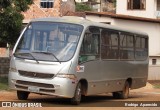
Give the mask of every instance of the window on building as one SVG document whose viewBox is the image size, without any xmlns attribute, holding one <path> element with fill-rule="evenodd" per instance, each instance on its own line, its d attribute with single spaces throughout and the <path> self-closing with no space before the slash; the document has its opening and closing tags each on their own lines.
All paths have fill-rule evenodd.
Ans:
<svg viewBox="0 0 160 110">
<path fill-rule="evenodd" d="M 157 59 L 152 59 L 152 65 L 156 65 L 157 61 Z"/>
<path fill-rule="evenodd" d="M 144 10 L 146 7 L 146 0 L 127 0 L 127 9 L 132 10 Z"/>
<path fill-rule="evenodd" d="M 54 2 L 54 0 L 41 0 L 40 3 L 41 8 L 53 8 Z"/>
</svg>

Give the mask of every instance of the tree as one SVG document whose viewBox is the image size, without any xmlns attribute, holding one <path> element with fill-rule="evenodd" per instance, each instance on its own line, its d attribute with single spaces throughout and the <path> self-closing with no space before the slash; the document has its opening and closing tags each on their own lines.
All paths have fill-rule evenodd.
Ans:
<svg viewBox="0 0 160 110">
<path fill-rule="evenodd" d="M 22 10 L 23 12 L 27 10 L 28 9 L 28 5 L 32 3 L 32 0 L 0 0 L 0 42 L 7 43 L 10 45 L 14 45 L 19 35 L 22 28 L 22 24 L 23 16 L 21 13 Z"/>
<path fill-rule="evenodd" d="M 82 12 L 87 11 L 91 11 L 92 9 L 87 5 L 80 3 L 76 3 L 76 11 Z"/>
</svg>

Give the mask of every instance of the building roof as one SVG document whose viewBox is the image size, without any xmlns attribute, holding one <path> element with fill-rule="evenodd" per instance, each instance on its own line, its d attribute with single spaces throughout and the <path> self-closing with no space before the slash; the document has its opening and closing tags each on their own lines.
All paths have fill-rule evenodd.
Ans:
<svg viewBox="0 0 160 110">
<path fill-rule="evenodd" d="M 139 17 L 127 15 L 117 14 L 106 12 L 92 12 L 86 11 L 86 13 L 85 11 L 86 15 L 92 15 L 105 16 L 113 18 L 121 19 L 132 20 L 140 21 L 149 22 L 156 23 L 160 23 L 160 19 L 156 19 L 150 18 Z"/>
</svg>

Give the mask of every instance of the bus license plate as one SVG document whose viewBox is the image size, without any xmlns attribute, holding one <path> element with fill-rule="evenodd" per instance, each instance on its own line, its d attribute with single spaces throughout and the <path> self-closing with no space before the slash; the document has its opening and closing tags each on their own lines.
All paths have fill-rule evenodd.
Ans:
<svg viewBox="0 0 160 110">
<path fill-rule="evenodd" d="M 32 87 L 28 87 L 28 90 L 31 92 L 39 92 L 39 88 L 31 86 Z"/>
</svg>

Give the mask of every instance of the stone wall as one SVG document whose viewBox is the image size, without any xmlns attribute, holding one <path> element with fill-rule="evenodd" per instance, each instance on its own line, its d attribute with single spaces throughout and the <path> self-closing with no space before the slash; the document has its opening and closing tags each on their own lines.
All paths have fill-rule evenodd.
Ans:
<svg viewBox="0 0 160 110">
<path fill-rule="evenodd" d="M 6 57 L 4 58 L 0 57 L 0 76 L 8 75 L 10 62 L 10 58 Z"/>
</svg>

